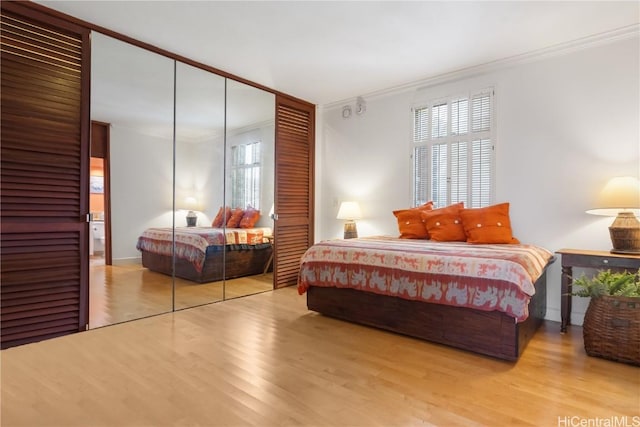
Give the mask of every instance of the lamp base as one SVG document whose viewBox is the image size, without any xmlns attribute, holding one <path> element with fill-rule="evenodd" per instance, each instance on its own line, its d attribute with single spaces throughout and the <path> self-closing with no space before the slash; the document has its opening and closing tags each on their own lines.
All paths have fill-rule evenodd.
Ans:
<svg viewBox="0 0 640 427">
<path fill-rule="evenodd" d="M 345 223 L 344 230 L 344 239 L 356 238 L 358 237 L 356 225 L 354 221 L 350 221 Z"/>
<path fill-rule="evenodd" d="M 187 228 L 188 227 L 195 227 L 197 223 L 197 216 L 193 211 L 189 211 L 189 212 L 186 217 Z"/>
<path fill-rule="evenodd" d="M 610 235 L 613 247 L 610 253 L 631 254 L 640 254 L 640 222 L 635 216 L 633 212 L 621 211 L 618 215 L 611 226 L 609 228 Z"/>
</svg>

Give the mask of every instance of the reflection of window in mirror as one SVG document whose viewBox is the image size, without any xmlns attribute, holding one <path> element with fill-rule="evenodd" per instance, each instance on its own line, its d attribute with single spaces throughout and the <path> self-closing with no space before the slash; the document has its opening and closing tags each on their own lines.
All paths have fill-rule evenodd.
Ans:
<svg viewBox="0 0 640 427">
<path fill-rule="evenodd" d="M 231 172 L 231 184 L 232 206 L 245 208 L 249 206 L 259 210 L 261 206 L 260 200 L 261 186 L 261 145 L 260 141 L 255 141 L 250 143 L 236 145 L 231 148 L 232 159 Z"/>
</svg>

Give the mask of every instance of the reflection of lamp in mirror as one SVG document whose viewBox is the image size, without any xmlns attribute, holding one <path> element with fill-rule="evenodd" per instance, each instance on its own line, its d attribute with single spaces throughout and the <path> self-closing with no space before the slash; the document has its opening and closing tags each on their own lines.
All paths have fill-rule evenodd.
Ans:
<svg viewBox="0 0 640 427">
<path fill-rule="evenodd" d="M 347 220 L 344 227 L 344 239 L 354 238 L 358 238 L 356 225 L 355 220 L 362 217 L 360 208 L 357 202 L 348 201 L 346 202 L 342 202 L 337 215 L 337 219 L 342 219 Z"/>
<path fill-rule="evenodd" d="M 640 254 L 640 222 L 636 217 L 640 212 L 640 181 L 634 177 L 625 176 L 612 178 L 605 186 L 601 192 L 597 201 L 596 208 L 587 211 L 587 213 L 606 216 L 617 216 L 609 229 L 613 246 L 612 253 L 631 254 Z"/>
<path fill-rule="evenodd" d="M 190 196 L 185 198 L 185 204 L 188 210 L 187 216 L 186 217 L 187 227 L 195 227 L 197 223 L 197 215 L 194 211 L 197 205 L 197 200 L 193 197 Z"/>
</svg>

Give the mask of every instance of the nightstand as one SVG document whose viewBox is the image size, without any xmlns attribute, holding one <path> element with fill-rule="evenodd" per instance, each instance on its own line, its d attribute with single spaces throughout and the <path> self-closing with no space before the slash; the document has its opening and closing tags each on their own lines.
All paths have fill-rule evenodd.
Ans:
<svg viewBox="0 0 640 427">
<path fill-rule="evenodd" d="M 572 302 L 572 281 L 573 267 L 586 268 L 620 270 L 638 270 L 640 267 L 640 255 L 630 255 L 614 254 L 607 251 L 582 250 L 578 249 L 562 249 L 555 252 L 561 255 L 561 266 L 562 270 L 561 285 L 561 332 L 566 332 L 567 327 L 570 323 L 570 319 Z"/>
<path fill-rule="evenodd" d="M 270 243 L 272 247 L 272 251 L 265 265 L 264 269 L 263 274 L 266 274 L 271 266 L 273 262 L 274 252 L 274 236 L 268 236 L 264 237 L 268 240 L 268 243 Z"/>
</svg>

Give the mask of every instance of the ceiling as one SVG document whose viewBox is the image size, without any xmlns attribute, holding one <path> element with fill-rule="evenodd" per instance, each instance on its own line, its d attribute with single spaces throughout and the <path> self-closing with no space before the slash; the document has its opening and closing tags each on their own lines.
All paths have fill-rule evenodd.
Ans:
<svg viewBox="0 0 640 427">
<path fill-rule="evenodd" d="M 38 3 L 277 90 L 317 104 L 328 104 L 434 77 L 448 73 L 626 27 L 640 23 L 640 2 L 636 1 L 504 1 L 409 1 L 255 1 L 38 1 Z"/>
</svg>

